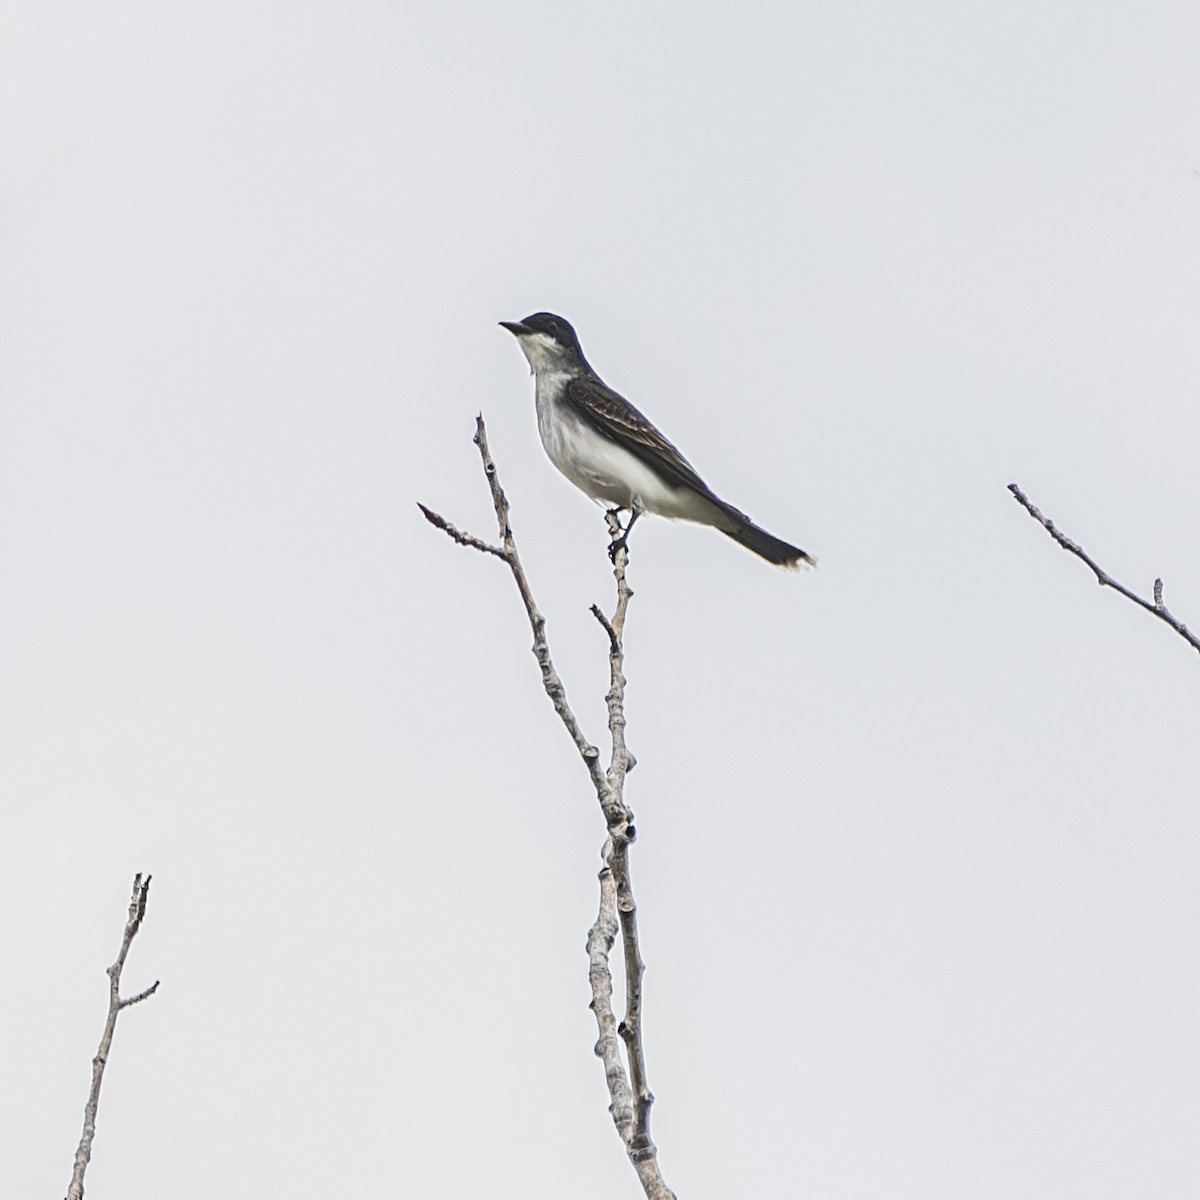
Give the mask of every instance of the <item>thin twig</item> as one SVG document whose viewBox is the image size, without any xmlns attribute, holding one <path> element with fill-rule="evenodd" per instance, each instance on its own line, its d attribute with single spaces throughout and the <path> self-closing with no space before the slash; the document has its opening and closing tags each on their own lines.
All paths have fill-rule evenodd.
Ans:
<svg viewBox="0 0 1200 1200">
<path fill-rule="evenodd" d="M 510 507 L 500 482 L 497 470 L 488 447 L 484 422 L 481 413 L 476 419 L 476 431 L 473 441 L 479 449 L 484 472 L 490 488 L 502 545 L 499 551 L 472 537 L 450 532 L 454 527 L 440 517 L 434 522 L 425 506 L 420 506 L 429 519 L 457 542 L 501 557 L 509 566 L 527 613 L 534 639 L 532 649 L 541 670 L 544 688 L 585 763 L 607 818 L 614 809 L 610 788 L 600 762 L 599 750 L 585 736 L 567 701 L 565 688 L 554 667 L 545 633 L 545 620 L 538 609 L 518 553 L 510 522 Z"/>
<path fill-rule="evenodd" d="M 608 636 L 611 648 L 616 651 L 618 644 L 618 639 L 611 623 L 597 604 L 590 605 L 591 612 L 601 626 L 606 632 Z"/>
<path fill-rule="evenodd" d="M 1190 644 L 1195 650 L 1200 651 L 1200 639 L 1169 611 L 1163 602 L 1163 584 L 1161 579 L 1155 579 L 1153 587 L 1153 601 L 1149 601 L 1128 589 L 1103 570 L 1079 545 L 1060 531 L 1028 498 L 1016 483 L 1008 485 L 1008 489 L 1029 514 L 1044 527 L 1057 544 L 1084 562 L 1094 573 L 1099 584 L 1111 588 L 1165 622 Z"/>
<path fill-rule="evenodd" d="M 600 1034 L 594 1051 L 603 1059 L 613 1121 L 649 1200 L 676 1200 L 660 1174 L 656 1149 L 649 1135 L 649 1112 L 654 1099 L 647 1085 L 641 1026 L 643 962 L 639 950 L 636 911 L 629 866 L 629 848 L 636 835 L 632 812 L 624 802 L 624 781 L 635 762 L 625 743 L 623 632 L 631 592 L 626 581 L 627 550 L 619 540 L 622 530 L 615 514 L 608 515 L 617 598 L 611 621 L 595 604 L 591 610 L 609 638 L 610 685 L 606 698 L 612 752 L 607 770 L 601 766 L 598 748 L 587 739 L 567 701 L 564 686 L 554 667 L 545 633 L 545 621 L 537 606 L 512 533 L 509 505 L 488 447 L 482 415 L 477 417 L 475 438 L 492 496 L 502 548 L 498 550 L 460 531 L 421 505 L 426 517 L 460 544 L 502 557 L 508 564 L 527 612 L 534 639 L 532 648 L 541 670 L 544 688 L 586 765 L 606 822 L 607 835 L 602 852 L 599 913 L 587 939 L 592 1006 Z M 618 1025 L 611 1004 L 613 986 L 609 955 L 619 932 L 622 940 L 626 982 L 625 1018 Z M 619 1037 L 624 1044 L 629 1070 L 621 1060 Z"/>
<path fill-rule="evenodd" d="M 84 1176 L 90 1160 L 101 1086 L 110 1051 L 117 1018 L 121 1010 L 137 1004 L 155 994 L 159 986 L 159 981 L 133 996 L 122 999 L 119 994 L 121 975 L 132 941 L 139 930 L 145 915 L 151 876 L 143 877 L 140 873 L 135 876 L 124 934 L 116 960 L 107 970 L 109 978 L 109 1008 L 99 1048 L 92 1064 L 92 1083 L 85 1109 L 82 1136 L 76 1153 L 73 1172 L 66 1200 L 82 1200 L 84 1193 Z"/>
<path fill-rule="evenodd" d="M 418 506 L 427 520 L 433 525 L 443 531 L 457 543 L 504 559 L 505 551 L 465 532 L 458 530 L 455 526 L 435 512 L 418 502 Z"/>
</svg>

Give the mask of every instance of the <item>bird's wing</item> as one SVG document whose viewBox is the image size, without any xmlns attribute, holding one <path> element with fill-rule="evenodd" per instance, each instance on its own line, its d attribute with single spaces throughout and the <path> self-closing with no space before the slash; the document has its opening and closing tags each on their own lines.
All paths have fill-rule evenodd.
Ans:
<svg viewBox="0 0 1200 1200">
<path fill-rule="evenodd" d="M 724 507 L 677 448 L 642 414 L 620 395 L 596 378 L 578 377 L 569 381 L 565 391 L 566 401 L 578 415 L 600 433 L 608 437 L 635 455 L 675 485 L 694 489 Z"/>
</svg>

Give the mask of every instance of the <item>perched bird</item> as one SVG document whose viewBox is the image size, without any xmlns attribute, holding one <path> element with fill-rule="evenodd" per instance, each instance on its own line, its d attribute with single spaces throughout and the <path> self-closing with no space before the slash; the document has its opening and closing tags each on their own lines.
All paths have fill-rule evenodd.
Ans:
<svg viewBox="0 0 1200 1200">
<path fill-rule="evenodd" d="M 574 329 L 564 318 L 543 311 L 516 322 L 499 323 L 515 335 L 535 377 L 535 399 L 540 437 L 553 465 L 585 494 L 615 510 L 628 510 L 632 513 L 620 545 L 642 512 L 711 525 L 774 565 L 790 570 L 816 565 L 813 556 L 757 527 L 748 516 L 716 496 L 672 443 L 637 409 L 603 382 L 587 362 Z"/>
</svg>

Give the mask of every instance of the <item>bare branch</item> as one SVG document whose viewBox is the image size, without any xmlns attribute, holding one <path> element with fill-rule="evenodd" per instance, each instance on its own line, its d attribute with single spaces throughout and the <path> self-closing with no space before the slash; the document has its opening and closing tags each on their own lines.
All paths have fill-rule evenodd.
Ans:
<svg viewBox="0 0 1200 1200">
<path fill-rule="evenodd" d="M 633 1096 L 620 1051 L 621 1044 L 618 1038 L 618 1023 L 611 1006 L 613 986 L 609 955 L 619 931 L 617 911 L 617 886 L 611 866 L 611 838 L 606 843 L 602 856 L 605 864 L 600 872 L 600 904 L 598 916 L 588 935 L 589 979 L 593 998 L 590 1005 L 597 1022 L 599 1037 L 594 1050 L 603 1062 L 611 1100 L 610 1111 L 622 1141 L 628 1146 L 633 1142 L 634 1118 Z"/>
<path fill-rule="evenodd" d="M 617 636 L 613 628 L 611 623 L 601 610 L 598 605 L 594 604 L 590 606 L 590 611 L 607 634 L 612 649 L 616 650 L 618 643 Z"/>
<path fill-rule="evenodd" d="M 160 985 L 158 981 L 134 996 L 122 999 L 120 993 L 121 974 L 133 939 L 139 930 L 145 915 L 151 876 L 143 877 L 140 873 L 135 876 L 123 939 L 115 962 L 106 970 L 109 977 L 109 1008 L 98 1051 L 92 1063 L 92 1082 L 85 1110 L 82 1135 L 76 1154 L 73 1172 L 66 1200 L 82 1200 L 84 1193 L 84 1178 L 90 1159 L 101 1086 L 110 1051 L 118 1014 L 123 1009 L 139 1003 L 154 994 Z"/>
<path fill-rule="evenodd" d="M 528 616 L 533 636 L 533 652 L 541 670 L 544 689 L 580 754 L 596 792 L 608 831 L 602 853 L 599 914 L 587 938 L 592 1003 L 599 1035 L 594 1051 L 603 1059 L 613 1121 L 649 1200 L 676 1200 L 659 1172 L 656 1149 L 649 1133 L 649 1112 L 654 1099 L 647 1084 L 641 1024 L 643 962 L 639 950 L 636 911 L 629 866 L 629 848 L 636 835 L 632 812 L 623 800 L 625 778 L 636 762 L 625 744 L 623 633 L 631 593 L 626 580 L 627 552 L 616 513 L 607 514 L 617 598 L 611 621 L 595 604 L 590 608 L 609 639 L 610 684 L 606 699 L 612 753 L 607 770 L 601 766 L 598 748 L 587 739 L 567 701 L 565 689 L 553 665 L 542 616 L 537 606 L 512 533 L 509 505 L 488 447 L 483 415 L 477 416 L 475 440 L 492 496 L 502 547 L 501 552 L 465 535 L 421 505 L 427 518 L 457 541 L 495 554 L 507 561 Z M 619 932 L 622 938 L 626 983 L 625 1019 L 618 1026 L 611 1004 L 613 986 L 609 955 Z M 622 1040 L 629 1066 L 628 1074 L 619 1049 Z"/>
<path fill-rule="evenodd" d="M 641 1023 L 643 963 L 641 958 L 636 919 L 637 915 L 629 864 L 629 848 L 636 836 L 633 813 L 623 801 L 624 781 L 634 762 L 626 746 L 624 700 L 626 681 L 623 671 L 623 631 L 632 590 L 628 587 L 626 573 L 628 554 L 616 513 L 608 512 L 607 519 L 614 550 L 612 557 L 617 599 L 612 622 L 602 622 L 610 636 L 610 686 L 606 698 L 612 753 L 607 779 L 625 810 L 624 827 L 611 828 L 611 836 L 606 846 L 606 863 L 610 863 L 617 888 L 617 908 L 621 929 L 626 981 L 626 1012 L 619 1031 L 626 1047 L 635 1106 L 632 1135 L 627 1144 L 636 1164 L 642 1154 L 654 1158 L 655 1148 L 649 1133 L 649 1117 L 654 1098 L 647 1083 Z"/>
<path fill-rule="evenodd" d="M 138 1004 L 156 993 L 159 986 L 159 981 L 156 982 L 134 996 L 120 1000 L 119 1007 L 122 1009 Z"/>
<path fill-rule="evenodd" d="M 1094 573 L 1099 584 L 1111 588 L 1165 622 L 1190 644 L 1195 650 L 1200 651 L 1200 639 L 1169 611 L 1163 601 L 1163 584 L 1161 579 L 1155 579 L 1153 587 L 1153 601 L 1149 601 L 1122 585 L 1105 571 L 1075 542 L 1062 533 L 1028 498 L 1016 483 L 1008 485 L 1008 489 L 1029 514 L 1044 527 L 1058 545 L 1084 562 Z"/>
<path fill-rule="evenodd" d="M 484 419 L 479 415 L 476 420 L 476 432 L 473 439 L 480 452 L 483 469 L 491 491 L 502 547 L 498 553 L 493 547 L 486 548 L 508 564 L 527 613 L 534 639 L 532 649 L 541 670 L 544 688 L 587 767 L 607 817 L 614 809 L 607 780 L 599 762 L 599 750 L 588 741 L 567 702 L 565 688 L 554 667 L 545 633 L 545 620 L 538 609 L 516 547 L 509 520 L 510 508 L 488 447 Z M 431 522 L 443 528 L 450 524 L 440 517 L 434 522 L 429 511 L 422 505 L 422 510 Z M 463 544 L 475 544 L 476 538 Z"/>
<path fill-rule="evenodd" d="M 418 502 L 418 506 L 428 521 L 433 525 L 443 531 L 457 543 L 505 559 L 505 552 L 501 549 L 458 529 L 438 514 Z"/>
</svg>

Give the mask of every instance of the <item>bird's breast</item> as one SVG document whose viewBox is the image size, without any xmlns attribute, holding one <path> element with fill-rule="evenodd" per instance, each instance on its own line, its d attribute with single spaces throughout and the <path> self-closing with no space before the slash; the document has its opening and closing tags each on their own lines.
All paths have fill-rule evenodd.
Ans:
<svg viewBox="0 0 1200 1200">
<path fill-rule="evenodd" d="M 580 417 L 561 397 L 566 382 L 559 388 L 545 387 L 539 376 L 536 399 L 539 432 L 548 456 L 561 473 L 588 496 L 605 504 L 625 508 L 635 508 L 675 519 L 705 519 L 698 515 L 697 497 L 691 490 L 674 487 L 636 455 Z"/>
</svg>

